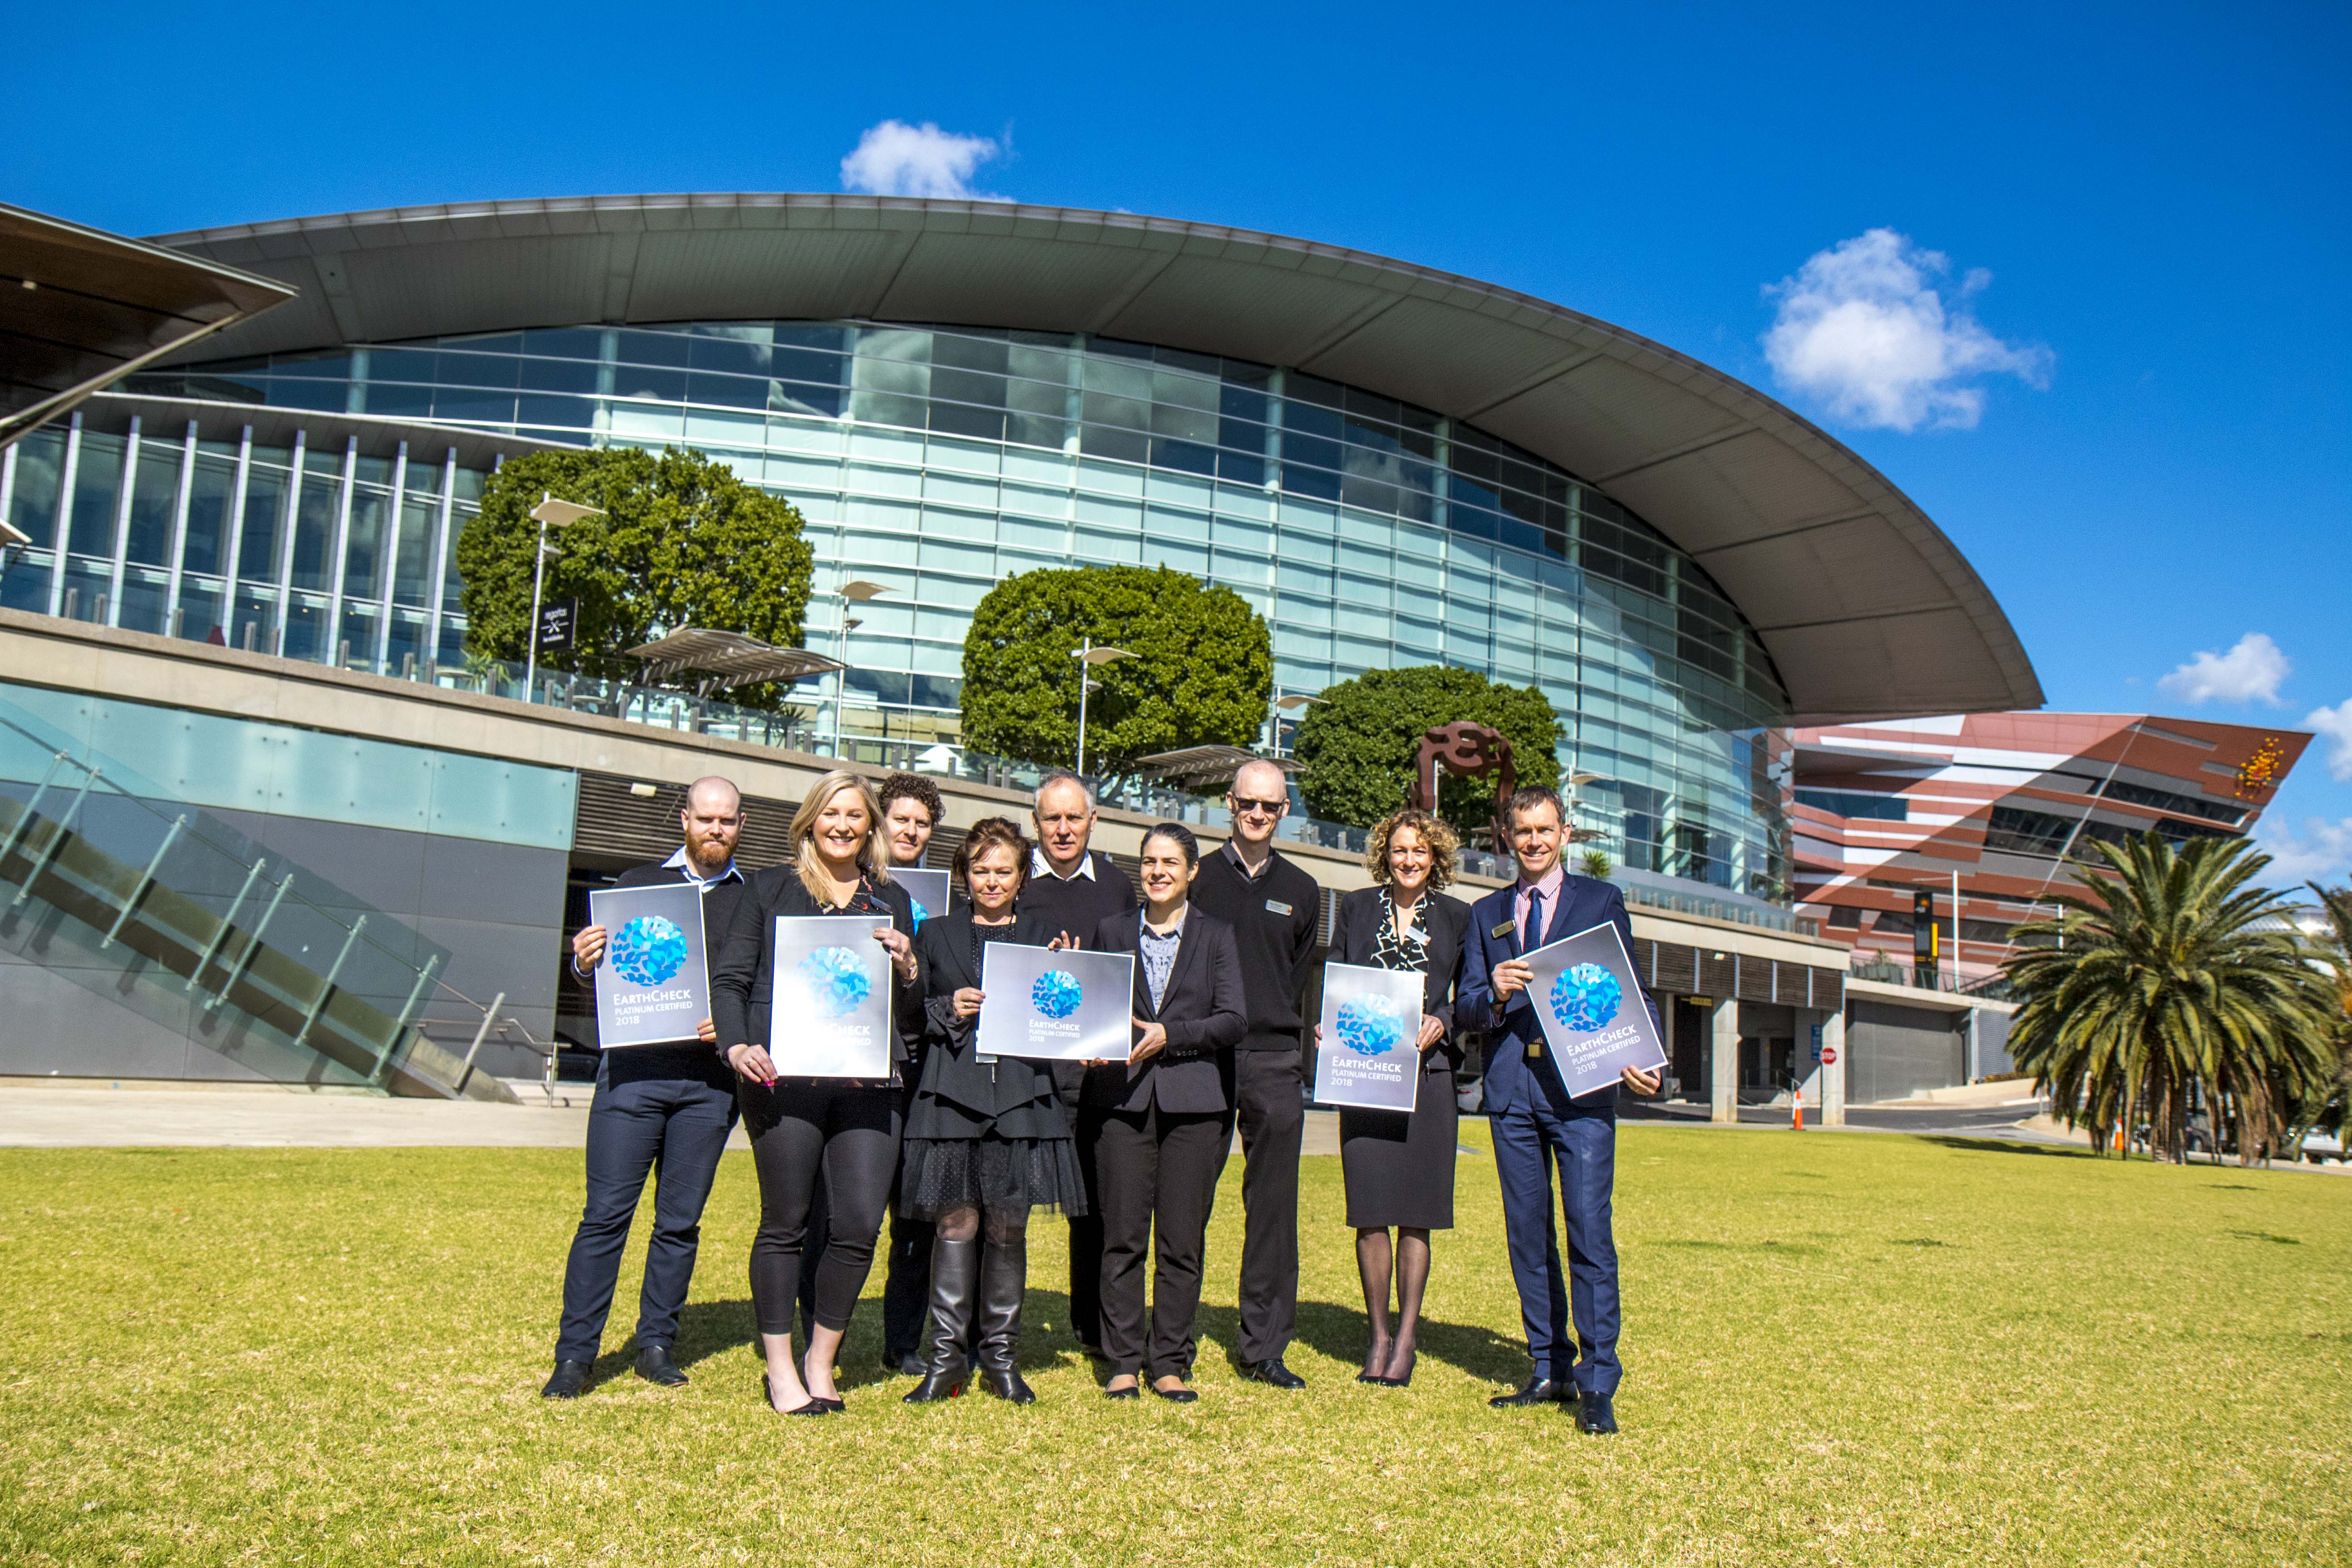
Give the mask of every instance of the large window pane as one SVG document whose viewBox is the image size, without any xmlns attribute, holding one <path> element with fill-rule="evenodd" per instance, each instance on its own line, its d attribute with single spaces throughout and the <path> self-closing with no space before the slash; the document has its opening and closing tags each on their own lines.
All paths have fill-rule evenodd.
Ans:
<svg viewBox="0 0 2352 1568">
<path fill-rule="evenodd" d="M 51 428 L 35 431 L 16 447 L 16 471 L 7 521 L 39 549 L 53 544 L 57 521 L 64 444 L 63 433 Z"/>
<path fill-rule="evenodd" d="M 121 437 L 86 433 L 81 438 L 68 538 L 71 553 L 111 559 L 124 447 Z"/>
<path fill-rule="evenodd" d="M 257 461 L 249 471 L 237 555 L 237 575 L 241 580 L 259 584 L 275 584 L 287 494 L 287 477 L 283 470 L 264 468 Z"/>
<path fill-rule="evenodd" d="M 182 562 L 184 572 L 205 575 L 221 575 L 227 567 L 232 528 L 229 513 L 233 499 L 235 467 L 233 461 L 200 453 L 190 486 L 189 513 Z"/>
</svg>

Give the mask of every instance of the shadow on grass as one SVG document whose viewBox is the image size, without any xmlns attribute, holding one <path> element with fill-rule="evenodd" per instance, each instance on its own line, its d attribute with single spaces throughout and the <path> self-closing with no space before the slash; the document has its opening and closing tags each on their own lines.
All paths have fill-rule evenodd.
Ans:
<svg viewBox="0 0 2352 1568">
<path fill-rule="evenodd" d="M 1993 1139 L 1983 1139 L 1952 1135 L 1920 1134 L 1916 1136 L 1919 1142 L 1963 1152 L 1986 1152 L 2073 1159 L 2094 1159 L 2099 1157 L 2091 1151 L 2072 1146 L 2035 1143 Z"/>
<path fill-rule="evenodd" d="M 1514 1384 L 1527 1373 L 1528 1359 L 1522 1345 L 1483 1326 L 1445 1322 L 1424 1316 L 1416 1328 L 1416 1349 L 1421 1358 L 1444 1362 L 1475 1377 L 1498 1384 Z M 1370 1347 L 1370 1322 L 1361 1309 L 1302 1300 L 1297 1306 L 1297 1338 L 1318 1353 L 1343 1363 L 1360 1365 Z M 1198 1332 L 1225 1346 L 1238 1347 L 1241 1336 L 1237 1309 L 1203 1306 L 1199 1315 Z M 1227 1353 L 1239 1372 L 1239 1351 L 1234 1347 Z"/>
</svg>

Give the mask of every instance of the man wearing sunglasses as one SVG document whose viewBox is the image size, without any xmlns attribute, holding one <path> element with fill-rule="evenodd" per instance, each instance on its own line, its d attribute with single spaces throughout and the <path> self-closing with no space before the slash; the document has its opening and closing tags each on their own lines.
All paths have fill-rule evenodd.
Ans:
<svg viewBox="0 0 2352 1568">
<path fill-rule="evenodd" d="M 1295 1331 L 1298 1274 L 1297 1213 L 1304 1106 L 1301 1005 L 1318 930 L 1321 889 L 1311 875 L 1273 849 L 1274 832 L 1289 807 L 1287 775 L 1271 762 L 1253 761 L 1238 770 L 1225 799 L 1234 827 L 1225 846 L 1202 860 L 1192 894 L 1198 908 L 1235 928 L 1249 1029 L 1234 1054 L 1234 1094 L 1244 1152 L 1244 1239 L 1239 1288 L 1240 1329 L 1238 1358 L 1245 1376 L 1285 1389 L 1306 1385 L 1282 1361 Z"/>
</svg>

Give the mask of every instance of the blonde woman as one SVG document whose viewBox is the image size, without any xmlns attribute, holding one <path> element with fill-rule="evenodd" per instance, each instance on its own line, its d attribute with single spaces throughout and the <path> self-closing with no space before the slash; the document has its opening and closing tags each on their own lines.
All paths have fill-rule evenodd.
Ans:
<svg viewBox="0 0 2352 1568">
<path fill-rule="evenodd" d="M 734 1072 L 761 1191 L 761 1216 L 749 1263 L 753 1308 L 768 1372 L 763 1385 L 771 1406 L 781 1415 L 820 1415 L 841 1411 L 833 1363 L 870 1267 L 898 1162 L 902 1128 L 898 1065 L 907 1060 L 902 1037 L 890 1079 L 781 1079 L 768 1052 L 775 919 L 852 913 L 874 918 L 873 939 L 887 952 L 897 982 L 893 1018 L 919 1024 L 922 996 L 909 898 L 888 876 L 889 857 L 879 805 L 860 775 L 835 770 L 815 783 L 790 824 L 797 862 L 765 871 L 740 902 L 711 972 L 713 1015 L 719 1046 Z M 829 1197 L 828 1230 L 816 1268 L 816 1310 L 804 1367 L 794 1364 L 793 1314 L 807 1238 L 809 1212 L 821 1171 Z"/>
<path fill-rule="evenodd" d="M 1455 986 L 1470 908 L 1441 891 L 1453 879 L 1458 837 L 1444 821 L 1417 808 L 1393 812 L 1371 829 L 1365 861 L 1375 886 L 1348 893 L 1339 903 L 1330 958 L 1348 964 L 1422 973 L 1425 977 L 1419 1045 L 1423 1065 L 1412 1113 L 1343 1108 L 1339 1121 L 1349 1224 L 1357 1229 L 1357 1253 L 1370 1330 L 1370 1342 L 1359 1381 L 1396 1388 L 1409 1384 L 1415 1360 L 1415 1333 L 1430 1264 L 1430 1231 L 1453 1227 L 1457 1107 L 1453 1079 L 1461 1057 L 1452 1039 Z M 1395 1318 L 1390 1312 L 1391 1279 L 1395 1289 Z"/>
</svg>

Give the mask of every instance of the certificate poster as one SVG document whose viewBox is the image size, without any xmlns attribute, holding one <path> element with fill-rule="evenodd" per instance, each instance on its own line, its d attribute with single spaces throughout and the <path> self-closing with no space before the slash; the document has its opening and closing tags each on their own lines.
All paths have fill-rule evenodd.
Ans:
<svg viewBox="0 0 2352 1568">
<path fill-rule="evenodd" d="M 1422 1061 L 1417 1043 L 1422 1024 L 1424 976 L 1418 971 L 1397 971 L 1331 963 L 1325 965 L 1314 1099 L 1318 1104 L 1411 1112 L 1414 1108 Z"/>
<path fill-rule="evenodd" d="M 1063 950 L 994 942 L 984 945 L 981 990 L 983 994 L 974 1053 L 982 1058 L 1127 1061 L 1132 1049 L 1133 954 L 1121 952 Z"/>
<path fill-rule="evenodd" d="M 1617 1081 L 1623 1067 L 1645 1070 L 1664 1066 L 1668 1057 L 1640 987 L 1630 955 L 1613 923 L 1602 923 L 1525 955 L 1534 975 L 1529 993 L 1563 1084 L 1571 1097 L 1590 1093 Z"/>
<path fill-rule="evenodd" d="M 607 929 L 608 943 L 593 975 L 600 1047 L 608 1048 L 697 1040 L 699 1023 L 710 1014 L 701 890 L 694 885 L 682 883 L 590 891 L 591 921 Z"/>
<path fill-rule="evenodd" d="M 945 914 L 949 911 L 950 875 L 947 871 L 893 867 L 889 873 L 892 880 L 907 889 L 913 906 L 913 921 L 918 929 L 926 919 Z"/>
<path fill-rule="evenodd" d="M 891 1024 L 892 972 L 887 951 L 875 937 L 876 929 L 887 923 L 887 916 L 777 917 L 775 924 L 769 1054 L 780 1077 L 887 1079 L 892 1072 Z"/>
</svg>

